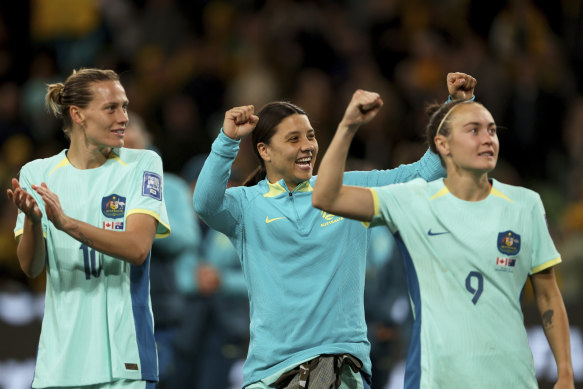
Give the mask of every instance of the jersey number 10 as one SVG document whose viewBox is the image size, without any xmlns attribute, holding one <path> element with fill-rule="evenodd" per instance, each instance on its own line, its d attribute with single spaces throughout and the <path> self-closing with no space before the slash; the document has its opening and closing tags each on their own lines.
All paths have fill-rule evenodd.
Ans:
<svg viewBox="0 0 583 389">
<path fill-rule="evenodd" d="M 84 244 L 82 244 L 79 249 L 83 251 L 84 264 L 85 274 L 86 280 L 89 280 L 92 276 L 96 278 L 100 276 L 102 268 L 102 257 L 100 253 L 98 256 L 98 263 L 96 259 L 96 254 L 95 250 L 88 246 Z"/>
</svg>

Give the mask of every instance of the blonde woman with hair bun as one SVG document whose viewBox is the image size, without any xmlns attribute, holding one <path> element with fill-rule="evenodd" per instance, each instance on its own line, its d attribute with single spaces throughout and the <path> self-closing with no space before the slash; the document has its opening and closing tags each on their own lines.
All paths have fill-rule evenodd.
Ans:
<svg viewBox="0 0 583 389">
<path fill-rule="evenodd" d="M 62 120 L 63 130 L 70 142 L 69 148 L 52 157 L 32 161 L 22 166 L 18 179 L 12 178 L 12 188 L 7 190 L 7 196 L 19 210 L 14 234 L 18 240 L 17 253 L 21 268 L 28 277 L 37 277 L 45 268 L 47 275 L 45 309 L 32 388 L 60 387 L 123 388 L 153 388 L 158 378 L 157 355 L 154 341 L 153 322 L 149 291 L 149 274 L 150 252 L 154 237 L 166 237 L 170 232 L 163 195 L 162 160 L 153 151 L 124 149 L 124 135 L 128 120 L 128 99 L 117 74 L 113 70 L 81 69 L 72 73 L 65 82 L 48 85 L 46 104 L 51 112 Z"/>
</svg>

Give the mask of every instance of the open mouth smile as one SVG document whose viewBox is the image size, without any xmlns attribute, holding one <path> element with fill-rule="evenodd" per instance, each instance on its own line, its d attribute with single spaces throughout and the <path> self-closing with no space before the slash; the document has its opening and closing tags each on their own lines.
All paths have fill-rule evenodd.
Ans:
<svg viewBox="0 0 583 389">
<path fill-rule="evenodd" d="M 311 163 L 312 157 L 310 156 L 311 157 L 306 157 L 298 159 L 294 162 L 302 168 L 307 168 L 311 167 Z"/>
</svg>

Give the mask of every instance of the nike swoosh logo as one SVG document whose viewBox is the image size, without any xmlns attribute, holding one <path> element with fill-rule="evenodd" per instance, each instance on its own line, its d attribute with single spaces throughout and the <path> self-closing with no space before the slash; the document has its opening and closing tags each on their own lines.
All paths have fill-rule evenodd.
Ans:
<svg viewBox="0 0 583 389">
<path fill-rule="evenodd" d="M 441 232 L 432 232 L 430 228 L 427 233 L 430 236 L 435 236 L 440 235 L 447 234 L 451 233 L 449 231 Z"/>
<path fill-rule="evenodd" d="M 287 217 L 281 217 L 270 219 L 267 217 L 266 216 L 265 221 L 266 223 L 270 223 L 277 220 L 284 219 Z"/>
</svg>

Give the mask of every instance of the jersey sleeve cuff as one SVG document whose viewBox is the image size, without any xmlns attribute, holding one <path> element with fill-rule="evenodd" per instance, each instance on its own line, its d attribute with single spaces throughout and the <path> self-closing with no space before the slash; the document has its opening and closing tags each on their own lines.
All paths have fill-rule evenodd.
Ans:
<svg viewBox="0 0 583 389">
<path fill-rule="evenodd" d="M 24 228 L 20 228 L 20 229 L 14 231 L 14 235 L 15 239 L 18 239 L 23 234 Z M 46 233 L 43 228 L 43 236 L 46 240 Z"/>
<path fill-rule="evenodd" d="M 421 176 L 428 182 L 432 181 L 445 176 L 446 174 L 445 170 L 442 164 L 440 157 L 429 149 L 427 149 L 425 153 L 421 159 L 422 165 Z"/>
<path fill-rule="evenodd" d="M 562 262 L 562 260 L 560 256 L 553 259 L 531 269 L 530 274 L 532 275 L 554 266 Z"/>
<path fill-rule="evenodd" d="M 151 216 L 155 218 L 158 222 L 157 230 L 156 231 L 155 238 L 164 238 L 169 236 L 171 232 L 171 228 L 170 228 L 169 224 L 163 221 L 158 213 L 145 209 L 133 209 L 127 213 L 126 219 L 133 214 L 146 214 Z"/>
<path fill-rule="evenodd" d="M 373 188 L 367 188 L 370 192 L 373 198 L 373 205 L 374 211 L 373 216 L 370 222 L 362 222 L 363 225 L 367 228 L 368 228 L 377 224 L 373 223 L 375 219 L 379 214 L 379 204 L 378 195 L 375 189 Z"/>
<path fill-rule="evenodd" d="M 235 158 L 239 150 L 240 140 L 231 139 L 231 138 L 224 134 L 222 128 L 219 134 L 213 143 L 211 148 L 213 152 L 225 157 L 230 158 Z"/>
</svg>

